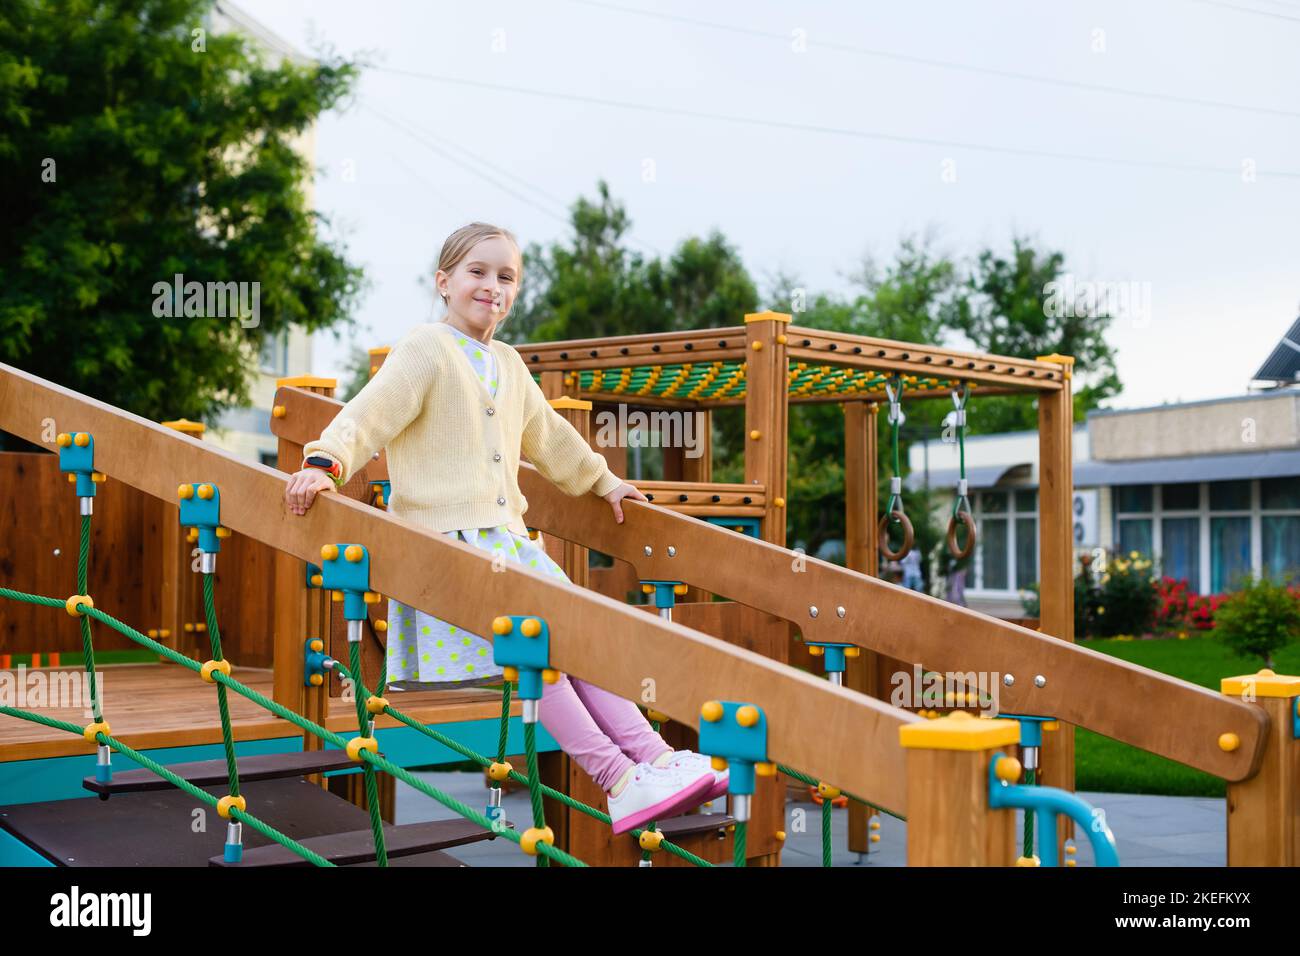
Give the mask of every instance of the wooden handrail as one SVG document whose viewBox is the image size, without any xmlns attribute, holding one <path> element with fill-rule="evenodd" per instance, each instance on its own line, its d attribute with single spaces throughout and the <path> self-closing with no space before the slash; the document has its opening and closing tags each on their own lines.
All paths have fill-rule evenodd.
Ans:
<svg viewBox="0 0 1300 956">
<path fill-rule="evenodd" d="M 1199 686 L 810 557 L 652 505 L 624 500 L 625 524 L 613 524 L 608 505 L 592 495 L 569 498 L 527 463 L 521 463 L 518 482 L 530 505 L 524 520 L 531 526 L 631 563 L 641 579 L 680 580 L 796 623 L 807 641 L 853 643 L 896 659 L 921 662 L 932 671 L 995 676 L 1001 712 L 1049 715 L 1232 781 L 1249 778 L 1259 766 L 1268 719 L 1261 710 Z M 302 444 L 317 437 L 341 406 L 335 399 L 284 387 L 275 398 L 289 413 L 271 423 L 274 433 Z M 1218 745 L 1223 734 L 1236 734 L 1237 748 L 1227 752 Z M 382 459 L 370 466 L 376 475 L 385 467 Z"/>
<path fill-rule="evenodd" d="M 524 614 L 545 618 L 551 633 L 551 665 L 632 700 L 650 704 L 687 726 L 698 726 L 700 706 L 709 699 L 742 700 L 760 705 L 767 715 L 769 756 L 894 811 L 906 813 L 905 771 L 898 727 L 919 720 L 915 716 L 677 624 L 664 621 L 625 604 L 509 562 L 498 572 L 486 553 L 336 494 L 322 494 L 305 517 L 292 514 L 284 505 L 285 475 L 15 368 L 0 363 L 0 428 L 52 450 L 49 422 L 59 431 L 87 431 L 95 437 L 95 469 L 157 498 L 173 501 L 180 482 L 207 481 L 220 488 L 222 525 L 307 561 L 318 561 L 321 546 L 331 543 L 361 543 L 371 551 L 371 588 L 490 639 L 492 619 L 499 615 Z M 320 409 L 332 417 L 340 403 L 298 389 L 282 388 L 294 401 L 284 420 L 296 421 L 303 402 L 326 402 Z M 594 499 L 611 531 L 618 530 L 607 506 Z M 98 595 L 98 607 L 111 611 L 111 595 Z"/>
</svg>

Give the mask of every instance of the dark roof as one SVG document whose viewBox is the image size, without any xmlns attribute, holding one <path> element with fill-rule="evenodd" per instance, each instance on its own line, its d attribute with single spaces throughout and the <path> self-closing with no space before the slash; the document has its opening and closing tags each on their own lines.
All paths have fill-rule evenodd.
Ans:
<svg viewBox="0 0 1300 956">
<path fill-rule="evenodd" d="M 1073 484 L 1077 488 L 1117 485 L 1186 482 L 1300 476 L 1300 449 L 1282 449 L 1258 452 L 1144 459 L 1124 461 L 1087 460 L 1074 463 Z M 1019 466 L 967 467 L 968 487 L 973 490 L 997 487 Z M 958 479 L 955 468 L 930 471 L 930 488 L 953 487 Z M 909 489 L 921 488 L 924 480 L 923 472 L 913 471 L 905 483 Z"/>
<path fill-rule="evenodd" d="M 1075 487 L 1092 487 L 1103 485 L 1166 483 L 1300 476 L 1300 448 L 1268 451 L 1125 461 L 1108 461 L 1094 460 L 1077 463 L 1072 471 Z"/>
<path fill-rule="evenodd" d="M 1300 318 L 1299 317 L 1273 350 L 1260 368 L 1252 378 L 1256 381 L 1270 381 L 1282 383 L 1289 383 L 1300 381 Z"/>
</svg>

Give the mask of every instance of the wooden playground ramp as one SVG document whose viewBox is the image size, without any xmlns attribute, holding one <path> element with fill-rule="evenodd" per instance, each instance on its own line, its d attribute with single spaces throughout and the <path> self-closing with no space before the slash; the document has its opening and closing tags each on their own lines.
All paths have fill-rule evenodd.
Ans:
<svg viewBox="0 0 1300 956">
<path fill-rule="evenodd" d="M 331 745 L 318 759 L 333 762 L 351 738 L 350 765 L 407 779 L 409 773 L 365 745 L 350 702 L 337 711 L 326 688 L 305 685 L 306 635 L 330 633 L 304 586 L 304 563 L 323 562 L 322 545 L 361 545 L 369 568 L 365 588 L 425 609 L 475 634 L 496 634 L 499 650 L 539 623 L 550 643 L 545 664 L 637 701 L 653 685 L 653 711 L 683 727 L 700 729 L 733 766 L 759 768 L 752 816 L 739 812 L 737 862 L 745 861 L 744 838 L 779 849 L 779 836 L 761 805 L 772 765 L 908 819 L 909 861 L 924 865 L 1003 865 L 1015 860 L 1011 806 L 1042 808 L 1019 780 L 1020 723 L 959 715 L 931 721 L 685 626 L 684 618 L 720 625 L 756 611 L 796 626 L 805 641 L 832 649 L 861 648 L 938 671 L 999 674 L 1000 713 L 1054 716 L 1230 780 L 1229 862 L 1260 862 L 1267 843 L 1280 863 L 1294 860 L 1295 829 L 1278 846 L 1276 789 L 1295 775 L 1288 699 L 1249 704 L 817 560 L 651 505 L 624 501 L 625 523 L 617 526 L 601 500 L 564 497 L 527 463 L 519 471 L 532 525 L 560 540 L 570 558 L 592 548 L 632 565 L 641 581 L 682 582 L 728 598 L 748 611 L 681 608 L 673 620 L 510 564 L 495 572 L 485 554 L 342 495 L 323 495 L 305 518 L 283 510 L 283 473 L 250 463 L 177 432 L 0 364 L 0 428 L 39 444 L 52 419 L 61 432 L 93 435 L 93 469 L 161 501 L 174 501 L 180 484 L 220 490 L 220 527 L 273 548 L 279 554 L 269 588 L 277 595 L 273 675 L 261 706 L 291 701 L 277 720 L 284 736 L 322 737 Z M 248 786 L 247 810 L 230 801 L 231 787 L 206 782 L 224 766 L 191 767 L 190 790 L 131 789 L 132 777 L 105 803 L 92 799 L 0 806 L 0 825 L 51 859 L 75 853 L 52 834 L 74 816 L 88 835 L 104 808 L 136 801 L 142 809 L 115 829 L 130 828 L 166 807 L 225 793 L 225 815 L 250 832 L 290 825 L 272 812 L 280 793 L 321 769 L 300 754 L 277 781 L 272 760 Z M 373 789 L 369 811 L 308 818 L 296 851 L 261 850 L 250 835 L 244 859 L 325 861 L 308 842 L 352 865 L 383 856 L 372 837 L 379 824 Z M 340 404 L 310 388 L 282 388 L 274 422 L 284 454 L 318 434 Z M 150 720 L 176 707 L 124 716 L 129 734 L 100 727 L 70 740 L 81 755 L 108 746 L 139 759 Z M 489 832 L 478 814 L 481 835 L 520 842 L 544 860 L 575 862 L 531 830 Z M 390 702 L 371 712 L 411 728 L 444 720 L 437 703 L 399 715 Z M 442 852 L 433 834 L 399 833 L 388 834 L 399 856 Z M 97 609 L 71 602 L 102 631 L 112 596 L 101 592 Z M 224 675 L 212 660 L 206 670 L 222 695 L 250 675 Z M 175 667 L 156 665 L 197 683 L 202 708 L 213 713 L 212 687 Z M 382 481 L 382 457 L 362 480 Z M 1080 815 L 1078 805 L 1042 809 Z M 48 613 L 65 614 L 62 593 Z M 474 695 L 453 705 L 474 710 Z M 374 627 L 369 612 L 354 626 Z M 95 595 L 93 555 L 88 593 Z M 38 741 L 15 742 L 20 753 Z"/>
</svg>

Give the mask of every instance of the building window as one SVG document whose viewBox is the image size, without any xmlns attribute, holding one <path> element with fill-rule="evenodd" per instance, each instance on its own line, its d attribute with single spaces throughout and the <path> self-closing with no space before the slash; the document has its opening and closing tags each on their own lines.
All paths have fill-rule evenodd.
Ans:
<svg viewBox="0 0 1300 956">
<path fill-rule="evenodd" d="M 974 496 L 975 514 L 978 532 L 975 560 L 975 589 L 993 591 L 1013 591 L 1025 589 L 1038 581 L 1037 492 L 1033 489 L 1013 491 L 985 491 Z"/>
<path fill-rule="evenodd" d="M 1186 517 L 1162 517 L 1161 554 L 1161 572 L 1165 577 L 1187 580 L 1190 591 L 1200 594 L 1200 520 L 1198 516 Z"/>
<path fill-rule="evenodd" d="M 1236 589 L 1249 575 L 1262 575 L 1290 583 L 1300 582 L 1300 480 L 1293 476 L 1269 479 L 1115 487 L 1115 539 L 1120 553 L 1138 552 L 1156 559 L 1164 576 L 1186 580 L 1194 593 L 1225 593 Z"/>
<path fill-rule="evenodd" d="M 265 338 L 262 347 L 260 358 L 260 364 L 262 371 L 268 374 L 282 377 L 288 375 L 288 330 Z"/>
<path fill-rule="evenodd" d="M 1262 552 L 1261 556 L 1262 572 L 1275 580 L 1293 584 L 1300 584 L 1300 479 L 1289 477 L 1283 478 L 1264 479 L 1260 481 L 1260 499 Z"/>
</svg>

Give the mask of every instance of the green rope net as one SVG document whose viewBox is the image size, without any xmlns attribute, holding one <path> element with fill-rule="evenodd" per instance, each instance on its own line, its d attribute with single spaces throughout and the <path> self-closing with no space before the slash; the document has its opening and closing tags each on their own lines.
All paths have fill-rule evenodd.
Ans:
<svg viewBox="0 0 1300 956">
<path fill-rule="evenodd" d="M 379 755 L 363 749 L 359 751 L 378 865 L 388 864 L 375 772 L 384 771 L 494 834 L 519 843 L 520 835 L 446 794 Z M 210 676 L 215 684 L 230 797 L 241 796 L 228 692 L 233 692 L 339 749 L 347 749 L 347 740 L 242 684 L 219 669 L 213 669 Z M 91 621 L 97 621 L 165 659 L 201 675 L 203 664 L 162 644 L 88 603 L 79 602 L 84 659 L 95 724 L 104 722 L 101 703 L 98 698 Z M 534 826 L 544 829 L 543 796 L 609 825 L 610 816 L 540 782 L 534 724 L 524 724 L 528 776 L 510 770 L 509 778 L 529 788 Z M 217 807 L 220 800 L 102 730 L 96 734 L 96 743 L 127 757 L 203 803 Z M 349 641 L 349 667 L 335 660 L 332 670 L 349 681 L 355 692 L 359 736 L 372 736 L 373 718 L 366 703 L 371 696 L 361 679 L 360 643 Z M 229 818 L 244 825 L 317 866 L 334 866 L 323 857 L 236 805 L 229 809 Z M 387 704 L 381 712 L 486 768 L 493 761 Z M 224 660 L 215 605 L 214 573 L 203 573 L 203 603 L 213 662 Z M 86 728 L 17 707 L 0 707 L 1 714 L 82 736 Z M 78 594 L 87 592 L 91 515 L 83 515 L 78 564 Z M 537 844 L 537 865 L 586 866 L 580 860 L 541 841 Z M 508 681 L 503 687 L 500 728 L 497 745 L 497 762 L 504 762 L 508 736 L 512 688 Z M 67 601 L 0 587 L 1 598 L 52 608 L 66 608 Z M 712 863 L 664 839 L 659 848 L 698 867 L 713 867 Z M 655 825 L 630 831 L 635 840 Z M 386 687 L 386 668 L 381 670 L 379 687 Z M 738 841 L 743 849 L 744 838 L 738 827 Z"/>
</svg>

